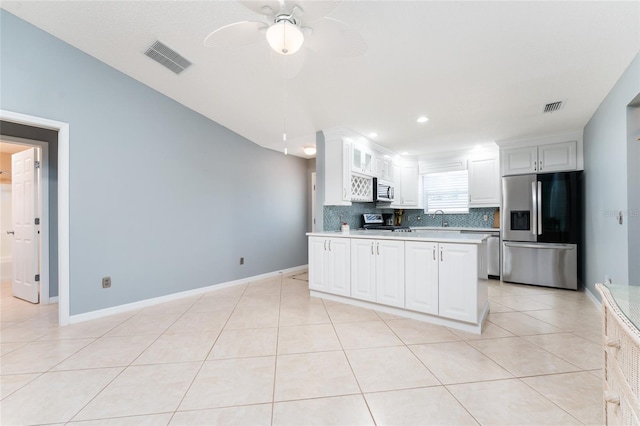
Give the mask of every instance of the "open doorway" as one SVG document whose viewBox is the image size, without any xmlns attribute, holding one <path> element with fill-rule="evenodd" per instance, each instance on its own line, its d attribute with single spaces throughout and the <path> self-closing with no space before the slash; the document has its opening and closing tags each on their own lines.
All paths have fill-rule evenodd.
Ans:
<svg viewBox="0 0 640 426">
<path fill-rule="evenodd" d="M 4 296 L 10 295 L 34 304 L 48 304 L 57 302 L 57 286 L 51 291 L 49 275 L 50 258 L 49 253 L 50 225 L 49 216 L 49 186 L 48 147 L 46 143 L 30 140 L 7 137 L 0 137 L 0 186 L 2 201 L 2 218 L 0 222 L 0 247 L 1 277 Z"/>
<path fill-rule="evenodd" d="M 69 124 L 40 117 L 32 116 L 5 110 L 0 110 L 0 133 L 3 139 L 7 136 L 15 138 L 29 139 L 33 144 L 38 145 L 48 157 L 48 161 L 42 161 L 51 171 L 48 182 L 49 192 L 52 196 L 50 200 L 43 200 L 42 204 L 43 208 L 49 210 L 42 214 L 41 226 L 42 246 L 48 248 L 49 252 L 46 257 L 51 261 L 42 263 L 40 280 L 48 277 L 51 289 L 55 280 L 57 293 L 52 292 L 51 297 L 58 296 L 57 316 L 59 325 L 67 325 L 70 321 L 69 296 Z M 56 301 L 44 293 L 48 287 L 41 285 L 41 300 Z M 49 218 L 48 223 L 44 224 L 44 218 Z M 50 306 L 42 304 L 33 306 Z M 47 228 L 45 233 L 45 224 Z"/>
</svg>

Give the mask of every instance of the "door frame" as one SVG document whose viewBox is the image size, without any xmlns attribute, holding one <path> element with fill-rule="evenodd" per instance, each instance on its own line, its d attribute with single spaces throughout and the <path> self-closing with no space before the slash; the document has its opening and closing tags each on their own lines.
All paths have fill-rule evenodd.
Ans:
<svg viewBox="0 0 640 426">
<path fill-rule="evenodd" d="M 38 249 L 40 257 L 39 268 L 40 279 L 39 292 L 39 302 L 42 304 L 49 304 L 58 299 L 57 297 L 52 301 L 50 296 L 49 267 L 50 269 L 49 246 L 50 234 L 49 211 L 49 166 L 48 162 L 49 154 L 48 152 L 49 148 L 47 142 L 7 136 L 3 136 L 2 140 L 8 143 L 32 147 L 40 149 L 40 176 L 38 184 L 38 194 L 39 212 L 36 212 L 36 217 L 40 217 L 40 222 L 39 245 Z"/>
<path fill-rule="evenodd" d="M 69 325 L 70 309 L 69 301 L 70 297 L 70 290 L 69 286 L 70 278 L 69 225 L 69 124 L 62 122 L 0 109 L 0 119 L 6 121 L 29 126 L 43 128 L 58 131 L 58 156 L 57 160 L 58 174 L 58 273 L 58 312 L 59 326 Z M 47 233 L 47 244 L 48 242 L 48 231 Z M 46 205 L 48 210 L 48 202 Z"/>
</svg>

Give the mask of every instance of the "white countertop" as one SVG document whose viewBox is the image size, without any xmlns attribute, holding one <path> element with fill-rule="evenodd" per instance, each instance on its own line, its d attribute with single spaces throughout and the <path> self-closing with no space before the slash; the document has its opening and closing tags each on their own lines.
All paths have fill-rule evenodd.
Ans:
<svg viewBox="0 0 640 426">
<path fill-rule="evenodd" d="M 485 234 L 479 233 L 461 233 L 452 228 L 437 228 L 419 229 L 413 228 L 413 232 L 395 232 L 380 230 L 352 230 L 344 232 L 340 231 L 314 232 L 305 234 L 308 236 L 312 236 L 336 238 L 384 239 L 393 240 L 413 241 L 436 242 L 453 243 L 480 244 L 490 236 L 491 230 Z M 460 228 L 464 230 L 470 228 Z"/>
<path fill-rule="evenodd" d="M 468 232 L 483 232 L 496 234 L 494 233 L 500 233 L 500 228 L 486 228 L 464 227 L 443 227 L 423 226 L 425 227 L 417 226 L 411 226 L 411 230 L 417 230 L 440 231 L 452 231 L 461 232 L 459 231 Z"/>
</svg>

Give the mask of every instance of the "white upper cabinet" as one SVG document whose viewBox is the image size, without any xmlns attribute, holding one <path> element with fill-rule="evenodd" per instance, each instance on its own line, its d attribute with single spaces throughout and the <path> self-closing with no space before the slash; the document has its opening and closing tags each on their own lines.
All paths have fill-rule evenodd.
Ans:
<svg viewBox="0 0 640 426">
<path fill-rule="evenodd" d="M 417 162 L 407 162 L 400 164 L 394 164 L 393 168 L 395 178 L 394 182 L 395 188 L 395 199 L 391 206 L 393 208 L 399 208 L 410 207 L 417 208 L 419 204 L 419 183 L 418 166 Z"/>
<path fill-rule="evenodd" d="M 389 155 L 385 155 L 380 153 L 375 153 L 375 168 L 374 172 L 375 176 L 382 180 L 393 182 L 393 164 L 392 160 Z"/>
<path fill-rule="evenodd" d="M 577 170 L 577 164 L 576 141 L 567 142 L 548 145 L 543 145 L 538 147 L 538 172 L 544 172 L 567 171 Z"/>
<path fill-rule="evenodd" d="M 352 166 L 351 168 L 352 172 L 359 173 L 369 176 L 373 176 L 375 163 L 374 154 L 371 150 L 366 147 L 355 142 L 352 146 Z"/>
<path fill-rule="evenodd" d="M 338 137 L 337 139 L 325 141 L 325 194 L 324 205 L 351 205 L 351 143 Z"/>
<path fill-rule="evenodd" d="M 469 189 L 469 207 L 500 207 L 500 170 L 499 155 L 498 151 L 480 156 L 473 156 L 469 158 L 468 163 Z"/>
<path fill-rule="evenodd" d="M 564 171 L 571 171 L 577 169 L 577 141 L 564 142 L 535 146 L 511 148 L 505 148 L 501 150 L 502 166 L 502 176 L 521 174 L 538 173 Z"/>
<path fill-rule="evenodd" d="M 537 172 L 537 147 L 525 147 L 521 148 L 512 148 L 501 150 L 501 156 L 504 166 L 503 175 L 528 174 Z"/>
</svg>

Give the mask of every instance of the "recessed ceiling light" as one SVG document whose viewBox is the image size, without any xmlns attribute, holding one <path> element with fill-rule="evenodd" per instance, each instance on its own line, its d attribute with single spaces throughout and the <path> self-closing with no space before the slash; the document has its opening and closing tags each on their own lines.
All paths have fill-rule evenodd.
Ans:
<svg viewBox="0 0 640 426">
<path fill-rule="evenodd" d="M 371 132 L 370 134 L 369 132 L 369 137 L 374 138 L 378 137 L 378 134 L 375 132 Z"/>
<path fill-rule="evenodd" d="M 424 116 L 421 116 L 417 118 L 417 122 L 420 123 L 424 123 L 428 121 L 429 120 L 428 117 Z"/>
<path fill-rule="evenodd" d="M 403 152 L 400 154 L 404 156 L 409 155 L 409 153 L 405 151 L 406 152 Z"/>
<path fill-rule="evenodd" d="M 315 155 L 316 153 L 316 147 L 312 146 L 305 146 L 303 149 L 304 153 L 307 155 Z"/>
</svg>

